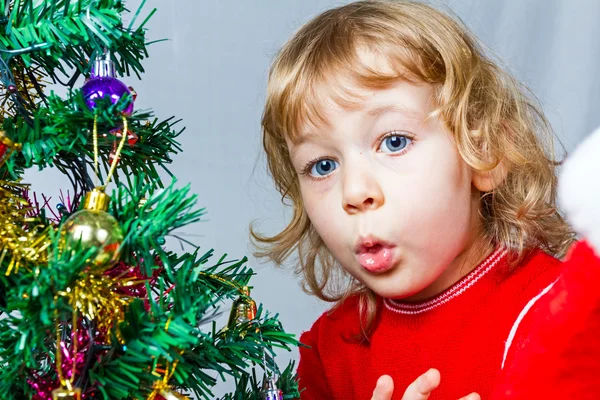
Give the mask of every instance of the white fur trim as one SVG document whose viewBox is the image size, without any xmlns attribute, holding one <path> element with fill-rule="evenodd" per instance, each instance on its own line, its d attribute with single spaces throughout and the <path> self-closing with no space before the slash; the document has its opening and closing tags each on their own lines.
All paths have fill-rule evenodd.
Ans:
<svg viewBox="0 0 600 400">
<path fill-rule="evenodd" d="M 550 290 L 556 282 L 555 280 L 554 282 L 541 291 L 542 292 L 537 295 L 530 300 L 523 309 L 517 318 L 510 331 L 509 335 L 505 344 L 505 348 L 502 362 L 501 369 L 503 369 L 509 350 L 516 335 L 517 330 L 524 317 L 537 301 L 543 296 L 550 291 Z"/>
<path fill-rule="evenodd" d="M 600 254 L 600 127 L 583 141 L 567 160 L 562 168 L 559 178 L 559 196 L 561 205 L 574 229 L 586 239 L 591 246 L 595 248 L 597 254 Z"/>
</svg>

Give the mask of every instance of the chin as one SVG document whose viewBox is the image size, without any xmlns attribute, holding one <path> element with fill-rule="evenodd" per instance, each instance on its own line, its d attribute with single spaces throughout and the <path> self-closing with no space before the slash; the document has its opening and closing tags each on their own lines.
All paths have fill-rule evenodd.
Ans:
<svg viewBox="0 0 600 400">
<path fill-rule="evenodd" d="M 388 299 L 401 300 L 405 300 L 417 295 L 430 286 L 431 283 L 427 282 L 417 286 L 411 280 L 411 276 L 397 266 L 392 269 L 383 273 L 375 274 L 367 273 L 366 277 L 362 270 L 360 276 L 354 276 L 359 280 L 367 287 L 380 297 Z"/>
<path fill-rule="evenodd" d="M 398 285 L 390 285 L 388 284 L 379 286 L 377 285 L 368 285 L 367 283 L 367 287 L 374 291 L 378 296 L 389 299 L 400 300 L 404 300 L 408 299 L 413 296 L 417 295 L 421 291 L 408 288 L 403 288 Z"/>
</svg>

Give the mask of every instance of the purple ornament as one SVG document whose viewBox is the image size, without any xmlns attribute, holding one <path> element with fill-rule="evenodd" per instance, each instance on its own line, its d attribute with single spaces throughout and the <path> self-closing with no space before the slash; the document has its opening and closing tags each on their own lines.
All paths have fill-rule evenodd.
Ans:
<svg viewBox="0 0 600 400">
<path fill-rule="evenodd" d="M 84 84 L 82 88 L 82 92 L 87 105 L 90 110 L 96 109 L 96 100 L 106 96 L 108 96 L 113 104 L 117 103 L 124 95 L 132 95 L 128 87 L 116 77 L 114 62 L 107 58 L 100 58 L 95 60 L 94 66 L 91 73 L 91 77 Z M 133 98 L 122 111 L 124 115 L 131 115 L 134 108 Z"/>
</svg>

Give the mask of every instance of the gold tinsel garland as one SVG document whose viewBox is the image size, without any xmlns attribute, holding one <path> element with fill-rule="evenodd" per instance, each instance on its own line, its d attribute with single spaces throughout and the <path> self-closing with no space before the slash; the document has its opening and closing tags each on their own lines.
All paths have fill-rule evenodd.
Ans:
<svg viewBox="0 0 600 400">
<path fill-rule="evenodd" d="M 37 105 L 42 101 L 36 87 L 36 82 L 41 91 L 45 88 L 47 84 L 45 80 L 46 76 L 40 66 L 32 66 L 28 70 L 20 57 L 12 58 L 9 64 L 14 79 L 15 87 L 13 91 L 3 86 L 0 92 L 0 106 L 2 111 L 0 114 L 0 125 L 7 116 L 12 117 L 16 116 L 16 108 L 14 103 L 11 98 L 14 92 L 28 101 L 22 105 L 29 111 L 33 111 L 29 104 Z"/>
<path fill-rule="evenodd" d="M 133 299 L 133 297 L 118 293 L 119 288 L 129 287 L 145 282 L 137 279 L 117 277 L 113 277 L 100 273 L 88 272 L 75 282 L 73 286 L 57 294 L 68 299 L 72 308 L 91 321 L 95 321 L 98 329 L 109 331 L 121 321 L 124 319 L 124 309 Z"/>
<path fill-rule="evenodd" d="M 47 250 L 51 243 L 49 232 L 52 228 L 42 224 L 39 218 L 27 216 L 31 209 L 30 205 L 22 196 L 23 191 L 27 186 L 14 182 L 0 181 L 0 264 L 4 269 L 7 276 L 18 271 L 23 265 L 34 265 L 47 264 Z M 7 256 L 10 260 L 7 265 L 3 264 Z"/>
</svg>

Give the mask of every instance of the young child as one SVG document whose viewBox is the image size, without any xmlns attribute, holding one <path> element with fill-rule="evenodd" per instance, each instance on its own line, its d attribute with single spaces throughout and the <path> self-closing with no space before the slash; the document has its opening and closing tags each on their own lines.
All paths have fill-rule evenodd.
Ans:
<svg viewBox="0 0 600 400">
<path fill-rule="evenodd" d="M 473 391 L 488 399 L 501 370 L 508 337 L 524 307 L 560 277 L 561 258 L 575 237 L 556 207 L 556 180 L 552 132 L 538 105 L 528 97 L 527 90 L 493 62 L 461 23 L 428 5 L 405 1 L 360 1 L 326 11 L 303 26 L 285 45 L 272 64 L 262 125 L 269 169 L 280 192 L 293 205 L 294 215 L 288 226 L 272 238 L 253 232 L 253 237 L 262 248 L 260 254 L 280 263 L 296 252 L 307 292 L 337 304 L 300 337 L 307 347 L 300 350 L 299 376 L 303 399 L 424 399 L 439 385 L 430 398 L 455 400 Z"/>
</svg>

